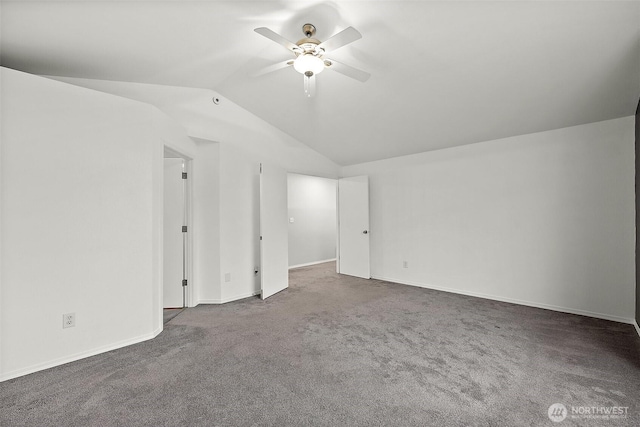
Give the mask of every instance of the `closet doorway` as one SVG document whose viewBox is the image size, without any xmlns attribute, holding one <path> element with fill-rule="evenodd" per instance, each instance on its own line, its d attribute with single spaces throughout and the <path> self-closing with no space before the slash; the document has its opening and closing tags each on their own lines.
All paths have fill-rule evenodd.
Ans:
<svg viewBox="0 0 640 427">
<path fill-rule="evenodd" d="M 163 182 L 163 297 L 164 319 L 165 323 L 176 315 L 188 305 L 189 289 L 189 253 L 189 211 L 189 174 L 188 170 L 190 165 L 189 159 L 165 146 L 164 157 Z"/>
</svg>

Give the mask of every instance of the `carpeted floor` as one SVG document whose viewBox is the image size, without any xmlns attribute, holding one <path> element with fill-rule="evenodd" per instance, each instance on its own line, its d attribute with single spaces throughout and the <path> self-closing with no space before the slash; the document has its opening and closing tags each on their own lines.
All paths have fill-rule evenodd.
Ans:
<svg viewBox="0 0 640 427">
<path fill-rule="evenodd" d="M 174 318 L 184 310 L 184 308 L 167 308 L 163 309 L 163 323 L 165 324 L 172 320 Z"/>
<path fill-rule="evenodd" d="M 201 306 L 186 310 L 165 325 L 165 330 L 156 339 L 9 381 L 0 384 L 0 426 L 110 426 L 318 425 L 523 426 L 566 425 L 601 426 L 640 425 L 640 340 L 632 326 L 623 324 L 378 281 L 336 275 L 334 263 L 291 270 L 290 288 L 264 302 L 256 297 L 220 306 Z M 554 402 L 576 407 L 611 406 L 629 407 L 627 420 L 567 419 L 555 425 L 546 412 Z"/>
</svg>

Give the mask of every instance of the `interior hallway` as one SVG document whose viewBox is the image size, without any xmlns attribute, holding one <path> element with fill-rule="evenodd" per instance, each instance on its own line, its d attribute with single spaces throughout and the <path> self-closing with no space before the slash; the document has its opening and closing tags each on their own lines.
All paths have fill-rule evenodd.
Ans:
<svg viewBox="0 0 640 427">
<path fill-rule="evenodd" d="M 336 275 L 334 262 L 290 271 L 290 288 L 263 302 L 255 297 L 223 305 L 203 305 L 186 310 L 165 325 L 165 330 L 156 339 L 4 382 L 0 386 L 0 426 L 239 425 L 541 425 L 549 423 L 547 408 L 555 402 L 577 405 L 629 406 L 630 418 L 610 425 L 636 425 L 640 408 L 640 339 L 631 325 L 384 282 Z M 568 418 L 562 425 L 575 425 Z"/>
</svg>

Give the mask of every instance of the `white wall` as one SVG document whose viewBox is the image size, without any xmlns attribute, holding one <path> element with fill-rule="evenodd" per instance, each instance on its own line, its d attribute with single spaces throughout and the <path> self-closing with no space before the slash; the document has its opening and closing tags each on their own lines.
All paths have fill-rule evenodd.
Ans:
<svg viewBox="0 0 640 427">
<path fill-rule="evenodd" d="M 193 281 L 195 294 L 193 301 L 194 306 L 203 301 L 215 302 L 220 301 L 221 297 L 220 262 L 220 165 L 220 151 L 219 144 L 204 140 L 194 139 L 197 146 L 197 157 L 193 162 L 192 176 L 193 192 L 192 204 L 194 213 L 193 222 L 193 230 L 190 234 L 194 248 L 193 264 L 194 274 Z"/>
<path fill-rule="evenodd" d="M 289 261 L 290 267 L 312 264 L 322 261 L 333 260 L 336 256 L 336 180 L 332 179 L 296 174 L 288 174 L 288 216 L 294 220 L 288 227 Z"/>
<path fill-rule="evenodd" d="M 371 217 L 371 261 L 373 277 L 404 283 L 629 322 L 634 316 L 634 117 L 625 118 L 476 144 L 343 168 L 342 176 L 370 175 Z M 402 268 L 406 259 L 409 268 Z"/>
<path fill-rule="evenodd" d="M 53 76 L 51 78 L 77 85 L 133 99 L 156 106 L 183 126 L 191 137 L 229 144 L 245 153 L 252 155 L 264 162 L 269 162 L 291 172 L 333 178 L 338 176 L 339 166 L 324 156 L 262 119 L 258 117 L 216 92 L 206 89 L 76 78 Z M 213 96 L 219 99 L 219 104 L 215 105 L 212 101 Z"/>
<path fill-rule="evenodd" d="M 249 150 L 250 146 L 236 144 L 232 141 L 219 143 L 220 161 L 220 278 L 221 284 L 220 299 L 200 299 L 204 303 L 217 303 L 226 302 L 258 294 L 260 289 L 259 275 L 254 274 L 255 268 L 260 269 L 260 251 L 259 238 L 260 234 L 259 209 L 259 177 L 260 163 L 279 165 L 287 170 L 301 167 L 295 156 L 288 158 L 284 155 L 277 162 L 270 156 L 266 156 L 259 150 Z M 305 152 L 297 153 L 301 160 L 305 158 Z M 335 258 L 335 230 L 332 244 Z M 335 228 L 335 210 L 332 221 Z M 333 201 L 335 209 L 335 192 Z"/>
<path fill-rule="evenodd" d="M 2 85 L 1 196 L 1 315 L 0 380 L 9 378 L 153 337 L 162 329 L 161 297 L 162 269 L 162 169 L 163 145 L 167 140 L 187 150 L 195 147 L 181 130 L 155 108 L 144 104 L 0 67 Z M 76 327 L 62 329 L 62 314 L 76 313 Z"/>
<path fill-rule="evenodd" d="M 198 229 L 194 237 L 198 242 L 194 250 L 206 251 L 195 257 L 194 269 L 199 303 L 220 303 L 257 294 L 259 290 L 259 277 L 254 274 L 254 268 L 259 265 L 259 163 L 273 164 L 287 171 L 331 178 L 338 177 L 339 166 L 283 132 L 217 93 L 203 89 L 60 77 L 53 77 L 58 80 L 138 100 L 156 106 L 185 127 L 192 138 L 198 142 L 200 160 L 210 158 L 209 170 L 198 169 L 198 162 L 194 161 L 194 180 L 207 187 L 194 190 L 194 203 L 208 208 L 200 221 L 195 218 Z M 212 97 L 220 98 L 219 106 L 212 103 Z M 217 231 L 209 220 L 214 221 L 219 218 Z M 202 148 L 208 145 L 212 147 L 207 155 Z M 219 206 L 215 206 L 216 193 Z M 217 235 L 219 244 L 213 242 Z M 206 174 L 206 183 L 201 181 Z M 209 200 L 203 203 L 202 196 Z"/>
<path fill-rule="evenodd" d="M 205 137 L 189 139 L 182 127 L 151 105 L 7 69 L 2 69 L 2 109 L 12 111 L 2 117 L 2 202 L 0 236 L 1 257 L 0 380 L 13 377 L 153 337 L 162 330 L 162 256 L 163 153 L 166 146 L 190 159 L 192 207 L 190 222 L 193 265 L 189 304 L 229 301 L 258 293 L 259 283 L 253 269 L 259 265 L 258 174 L 260 162 L 273 163 L 290 170 L 337 177 L 337 165 L 228 101 L 228 108 L 216 110 L 216 117 L 203 117 L 187 103 L 186 111 L 170 111 L 180 119 L 195 111 L 195 123 L 185 120 L 192 132 Z M 62 313 L 76 312 L 78 326 L 62 331 Z M 210 91 L 196 90 L 196 95 L 210 99 Z M 127 314 L 113 319 L 113 306 Z M 164 90 L 150 85 L 140 85 L 155 92 Z M 213 134 L 223 138 L 221 143 L 211 141 Z M 6 323 L 17 316 L 28 321 Z"/>
<path fill-rule="evenodd" d="M 226 302 L 259 294 L 259 276 L 254 273 L 255 267 L 260 267 L 259 226 L 259 170 L 260 160 L 249 153 L 239 150 L 231 144 L 220 143 L 220 232 L 221 252 L 220 263 L 221 285 L 221 302 Z"/>
</svg>

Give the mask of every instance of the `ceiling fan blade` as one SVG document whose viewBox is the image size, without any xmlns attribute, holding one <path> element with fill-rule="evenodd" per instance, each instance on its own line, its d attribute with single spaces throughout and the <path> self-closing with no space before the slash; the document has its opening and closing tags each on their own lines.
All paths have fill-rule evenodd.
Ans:
<svg viewBox="0 0 640 427">
<path fill-rule="evenodd" d="M 253 30 L 256 31 L 255 32 L 283 46 L 287 49 L 293 52 L 297 52 L 301 51 L 301 48 L 273 31 L 265 27 L 260 27 Z"/>
<path fill-rule="evenodd" d="M 331 52 L 336 50 L 344 46 L 361 38 L 362 36 L 354 27 L 349 27 L 344 30 L 336 34 L 327 40 L 318 45 L 318 49 L 323 49 L 327 52 Z"/>
<path fill-rule="evenodd" d="M 362 82 L 366 82 L 371 76 L 371 74 L 353 67 L 337 62 L 331 59 L 325 59 L 325 65 L 327 69 L 331 69 L 337 72 Z"/>
<path fill-rule="evenodd" d="M 304 75 L 304 90 L 307 97 L 313 97 L 315 94 L 316 80 L 315 75 L 311 75 L 309 78 L 307 75 Z"/>
<path fill-rule="evenodd" d="M 287 60 L 282 62 L 281 62 L 265 67 L 258 71 L 252 74 L 253 77 L 258 77 L 278 70 L 286 68 L 293 65 L 294 60 Z"/>
</svg>

